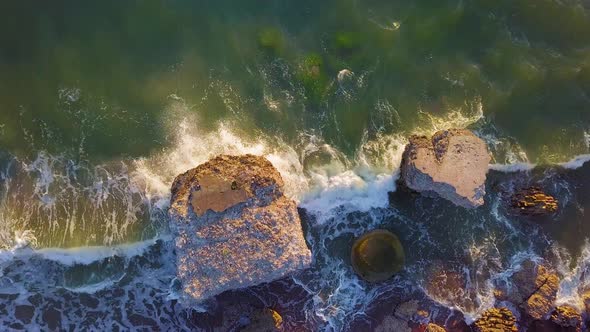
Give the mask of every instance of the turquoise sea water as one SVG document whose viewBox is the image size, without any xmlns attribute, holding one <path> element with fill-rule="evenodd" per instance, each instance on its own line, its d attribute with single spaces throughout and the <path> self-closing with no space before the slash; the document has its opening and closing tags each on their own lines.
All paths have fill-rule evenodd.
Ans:
<svg viewBox="0 0 590 332">
<path fill-rule="evenodd" d="M 352 330 L 370 320 L 369 312 L 404 298 L 396 289 L 422 289 L 430 261 L 474 272 L 466 277 L 478 279 L 467 304 L 429 294 L 432 301 L 443 308 L 454 307 L 467 317 L 475 317 L 490 304 L 488 282 L 524 255 L 546 257 L 549 251 L 566 276 L 575 276 L 586 256 L 587 220 L 588 166 L 567 171 L 550 167 L 590 152 L 590 4 L 586 1 L 525 0 L 305 1 L 103 1 L 90 3 L 60 0 L 48 2 L 26 1 L 0 2 L 0 249 L 2 309 L 7 310 L 6 321 L 24 326 L 45 326 L 48 303 L 70 297 L 81 298 L 99 291 L 104 312 L 116 312 L 120 300 L 134 303 L 126 314 L 76 319 L 59 308 L 60 323 L 100 330 L 115 323 L 123 330 L 137 323 L 131 313 L 152 318 L 163 331 L 177 326 L 203 328 L 211 317 L 154 314 L 144 302 L 155 301 L 154 307 L 169 307 L 173 268 L 168 266 L 169 244 L 166 215 L 170 185 L 174 176 L 220 153 L 253 153 L 267 156 L 284 177 L 288 194 L 307 210 L 309 226 L 305 234 L 314 252 L 314 268 L 300 276 L 255 290 L 265 299 L 275 294 L 291 294 L 278 307 L 292 314 L 293 327 L 312 329 Z M 450 127 L 469 127 L 487 142 L 493 156 L 486 207 L 469 213 L 437 201 L 411 199 L 395 191 L 394 176 L 409 134 L 427 134 Z M 347 258 L 352 238 L 377 227 L 395 230 L 408 250 L 408 268 L 392 283 L 373 287 L 356 280 Z M 541 184 L 564 202 L 564 211 L 552 224 L 534 225 L 508 217 L 501 206 L 501 193 L 524 184 Z M 33 304 L 30 296 L 39 296 L 39 304 L 29 324 L 16 318 L 16 306 Z M 546 169 L 514 174 L 516 163 L 522 169 L 528 164 L 548 165 Z M 31 273 L 40 275 L 38 281 L 25 282 Z M 562 299 L 572 297 L 564 287 Z M 143 289 L 134 294 L 129 287 Z"/>
</svg>

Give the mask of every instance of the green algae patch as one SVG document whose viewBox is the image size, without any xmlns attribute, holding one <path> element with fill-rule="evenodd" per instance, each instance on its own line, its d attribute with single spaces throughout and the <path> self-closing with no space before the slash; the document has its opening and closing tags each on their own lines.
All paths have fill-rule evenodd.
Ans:
<svg viewBox="0 0 590 332">
<path fill-rule="evenodd" d="M 335 34 L 333 43 L 334 47 L 338 52 L 345 53 L 350 52 L 356 49 L 360 49 L 361 44 L 360 40 L 361 40 L 359 33 L 351 32 L 339 32 Z"/>
<path fill-rule="evenodd" d="M 325 93 L 328 86 L 328 78 L 325 72 L 325 66 L 322 58 L 319 54 L 313 53 L 302 58 L 298 64 L 297 78 L 303 86 L 307 97 L 311 102 L 316 103 L 321 101 Z"/>
<path fill-rule="evenodd" d="M 579 84 L 586 92 L 586 93 L 590 94 L 590 65 L 587 65 L 581 69 L 578 74 L 577 79 L 577 80 Z"/>
<path fill-rule="evenodd" d="M 402 269 L 405 261 L 404 251 L 401 243 L 396 235 L 386 230 L 374 230 L 358 238 L 353 245 L 351 255 L 352 265 L 357 274 L 362 278 L 370 282 L 380 282 L 389 279 Z"/>
<path fill-rule="evenodd" d="M 260 47 L 266 51 L 276 55 L 283 53 L 285 46 L 285 38 L 282 31 L 275 27 L 268 27 L 261 30 L 258 34 L 257 39 L 259 47 Z"/>
</svg>

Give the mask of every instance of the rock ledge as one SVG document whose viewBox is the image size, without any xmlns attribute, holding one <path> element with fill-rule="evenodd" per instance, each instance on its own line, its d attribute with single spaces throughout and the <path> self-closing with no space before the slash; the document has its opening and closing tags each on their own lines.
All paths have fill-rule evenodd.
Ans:
<svg viewBox="0 0 590 332">
<path fill-rule="evenodd" d="M 181 283 L 185 300 L 201 301 L 228 290 L 243 288 L 275 280 L 308 267 L 311 261 L 311 254 L 305 242 L 295 202 L 283 196 L 283 179 L 269 161 L 262 157 L 251 155 L 234 156 L 222 155 L 178 176 L 173 183 L 170 210 L 171 228 L 176 238 L 177 276 Z"/>
</svg>

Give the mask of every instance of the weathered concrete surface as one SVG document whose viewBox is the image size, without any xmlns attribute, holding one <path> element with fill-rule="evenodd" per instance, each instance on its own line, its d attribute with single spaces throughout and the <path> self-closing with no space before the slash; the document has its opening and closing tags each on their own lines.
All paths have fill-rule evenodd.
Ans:
<svg viewBox="0 0 590 332">
<path fill-rule="evenodd" d="M 474 208 L 484 204 L 485 186 L 486 175 L 491 158 L 485 143 L 470 131 L 463 129 L 450 129 L 437 132 L 431 137 L 413 135 L 403 154 L 401 168 L 401 180 L 409 188 L 428 196 L 439 196 L 465 208 Z"/>
<path fill-rule="evenodd" d="M 182 284 L 183 293 L 187 300 L 201 301 L 228 290 L 243 288 L 274 280 L 308 267 L 311 262 L 311 254 L 305 242 L 295 202 L 283 196 L 283 179 L 269 161 L 262 157 L 250 155 L 236 156 L 221 155 L 178 176 L 173 183 L 170 209 L 171 229 L 176 237 L 177 275 Z"/>
</svg>

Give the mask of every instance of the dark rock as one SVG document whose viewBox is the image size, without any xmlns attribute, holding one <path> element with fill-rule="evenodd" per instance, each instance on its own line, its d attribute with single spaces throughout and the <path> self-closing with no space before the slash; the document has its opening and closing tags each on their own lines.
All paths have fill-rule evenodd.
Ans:
<svg viewBox="0 0 590 332">
<path fill-rule="evenodd" d="M 474 332 L 518 332 L 518 329 L 516 325 L 516 320 L 513 314 L 509 309 L 505 308 L 492 308 L 483 313 L 481 317 L 474 322 L 473 326 Z"/>
<path fill-rule="evenodd" d="M 130 322 L 133 326 L 138 327 L 146 326 L 155 329 L 159 328 L 158 327 L 158 325 L 156 321 L 149 317 L 144 316 L 134 313 L 128 316 L 129 323 Z"/>
<path fill-rule="evenodd" d="M 357 239 L 353 245 L 351 255 L 352 266 L 359 276 L 370 282 L 378 282 L 386 280 L 390 278 L 396 273 L 403 268 L 405 258 L 403 248 L 400 241 L 395 234 L 385 230 L 375 230 L 364 235 Z"/>
<path fill-rule="evenodd" d="M 558 209 L 558 201 L 552 196 L 545 193 L 538 187 L 532 187 L 521 190 L 514 194 L 511 200 L 511 207 L 513 212 L 521 215 L 534 217 L 537 216 L 544 216 L 554 214 Z"/>
<path fill-rule="evenodd" d="M 81 293 L 79 296 L 80 303 L 85 306 L 93 309 L 97 308 L 98 304 L 99 304 L 99 300 L 89 294 Z"/>
<path fill-rule="evenodd" d="M 26 324 L 29 324 L 33 318 L 35 309 L 32 306 L 28 305 L 19 305 L 15 307 L 15 317 L 21 321 Z"/>
<path fill-rule="evenodd" d="M 484 204 L 485 186 L 486 175 L 488 171 L 488 165 L 491 159 L 486 144 L 469 130 L 461 129 L 450 129 L 435 133 L 431 139 L 425 136 L 412 136 L 403 154 L 401 168 L 401 181 L 409 188 L 428 196 L 439 196 L 465 208 L 474 208 Z"/>
<path fill-rule="evenodd" d="M 228 290 L 243 288 L 275 280 L 305 268 L 311 263 L 311 254 L 305 242 L 295 202 L 285 197 L 283 193 L 283 182 L 280 174 L 266 158 L 251 155 L 235 156 L 221 155 L 177 177 L 172 186 L 171 206 L 169 212 L 171 219 L 171 227 L 176 237 L 177 275 L 182 284 L 184 295 L 183 299 L 189 301 L 201 301 Z"/>
<path fill-rule="evenodd" d="M 50 330 L 57 330 L 61 328 L 62 319 L 61 312 L 55 309 L 50 307 L 50 308 L 45 309 L 42 316 L 43 322 L 45 322 Z"/>
<path fill-rule="evenodd" d="M 229 331 L 252 332 L 274 332 L 282 330 L 283 323 L 283 319 L 278 312 L 270 308 L 259 308 L 243 303 L 239 303 L 225 308 L 223 315 L 221 326 L 213 329 L 216 332 Z"/>
</svg>

